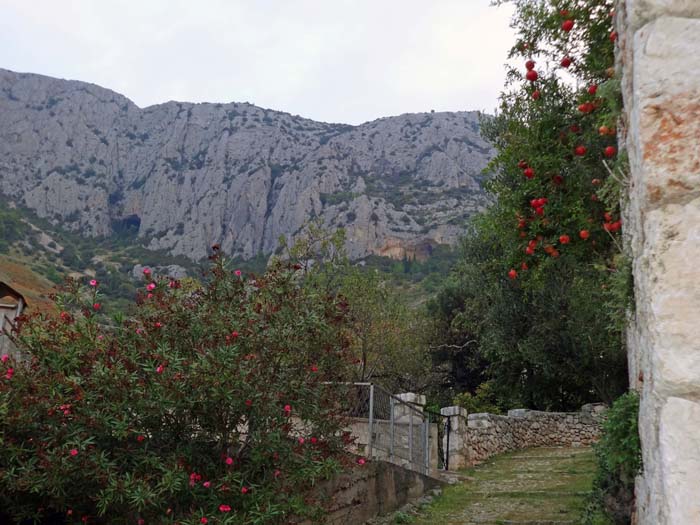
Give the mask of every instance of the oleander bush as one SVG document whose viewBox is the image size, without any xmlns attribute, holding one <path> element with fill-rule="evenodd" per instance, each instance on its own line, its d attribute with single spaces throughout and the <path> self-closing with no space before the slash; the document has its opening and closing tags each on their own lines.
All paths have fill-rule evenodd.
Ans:
<svg viewBox="0 0 700 525">
<path fill-rule="evenodd" d="M 57 297 L 57 314 L 22 317 L 14 337 L 23 357 L 19 360 L 4 356 L 0 365 L 0 510 L 17 522 L 101 523 L 258 524 L 290 523 L 293 516 L 314 518 L 322 509 L 308 490 L 317 481 L 343 469 L 352 461 L 343 451 L 349 439 L 338 411 L 342 389 L 333 383 L 346 376 L 348 336 L 345 302 L 307 284 L 298 266 L 279 262 L 255 280 L 230 269 L 224 259 L 215 255 L 209 275 L 200 288 L 146 274 L 133 316 L 107 320 L 100 313 L 100 282 L 69 283 Z"/>
</svg>

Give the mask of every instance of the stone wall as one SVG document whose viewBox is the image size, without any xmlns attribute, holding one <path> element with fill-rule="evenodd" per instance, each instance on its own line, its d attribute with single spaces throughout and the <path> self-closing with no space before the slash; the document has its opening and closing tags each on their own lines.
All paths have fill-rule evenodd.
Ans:
<svg viewBox="0 0 700 525">
<path fill-rule="evenodd" d="M 533 447 L 552 446 L 587 446 L 598 440 L 606 408 L 602 405 L 585 405 L 579 413 L 562 413 L 544 412 L 521 409 L 509 411 L 507 416 L 482 413 L 468 415 L 462 407 L 449 407 L 442 409 L 443 415 L 450 416 L 449 449 L 449 469 L 454 470 L 478 464 L 496 454 Z M 448 440 L 446 434 L 443 440 L 444 451 L 448 449 Z"/>
<path fill-rule="evenodd" d="M 323 502 L 326 509 L 324 524 L 329 525 L 358 525 L 376 516 L 391 512 L 422 496 L 427 492 L 442 487 L 443 483 L 438 480 L 387 462 L 373 461 L 351 472 L 339 475 L 329 481 L 320 484 L 315 491 L 315 495 Z M 305 521 L 299 525 L 310 525 L 311 521 Z"/>
<path fill-rule="evenodd" d="M 626 144 L 630 162 L 630 181 L 625 213 L 625 236 L 633 261 L 635 308 L 628 333 L 630 383 L 641 395 L 639 423 L 645 473 L 637 481 L 637 520 L 642 525 L 690 524 L 700 522 L 700 341 L 700 0 L 619 0 L 616 19 L 619 37 L 618 69 L 621 73 L 625 110 L 622 139 Z"/>
</svg>

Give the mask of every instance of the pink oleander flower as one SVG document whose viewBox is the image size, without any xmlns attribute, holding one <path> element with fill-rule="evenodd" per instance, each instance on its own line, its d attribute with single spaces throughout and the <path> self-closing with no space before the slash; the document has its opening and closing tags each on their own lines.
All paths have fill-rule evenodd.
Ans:
<svg viewBox="0 0 700 525">
<path fill-rule="evenodd" d="M 192 488 L 195 484 L 201 480 L 202 476 L 196 472 L 192 472 L 189 477 L 189 484 Z"/>
<path fill-rule="evenodd" d="M 93 310 L 95 311 L 99 311 L 101 308 L 101 304 L 99 303 L 94 303 L 93 306 Z"/>
<path fill-rule="evenodd" d="M 155 322 L 153 326 L 156 328 L 162 328 L 163 324 L 160 322 Z"/>
<path fill-rule="evenodd" d="M 299 437 L 298 440 L 299 444 L 303 445 L 305 443 L 305 439 L 303 437 Z"/>
<path fill-rule="evenodd" d="M 138 442 L 142 442 L 146 439 L 144 435 L 138 435 L 136 438 L 136 439 Z"/>
<path fill-rule="evenodd" d="M 172 289 L 177 288 L 177 284 L 176 281 L 172 280 L 170 280 L 168 286 Z"/>
<path fill-rule="evenodd" d="M 238 269 L 234 271 L 234 274 L 238 277 L 239 277 L 243 274 L 242 273 L 240 269 Z"/>
<path fill-rule="evenodd" d="M 234 463 L 234 459 L 231 457 L 226 457 L 225 459 L 225 463 L 228 465 L 232 465 Z"/>
<path fill-rule="evenodd" d="M 71 449 L 70 452 L 69 452 L 72 457 L 74 457 L 78 455 L 78 450 L 74 448 L 75 449 Z"/>
<path fill-rule="evenodd" d="M 274 472 L 274 477 L 277 478 L 281 475 L 281 471 L 278 469 L 277 468 Z"/>
<path fill-rule="evenodd" d="M 92 287 L 97 287 L 99 283 L 98 282 L 96 279 L 93 279 L 89 281 L 89 285 Z"/>
<path fill-rule="evenodd" d="M 135 333 L 139 335 L 143 334 L 143 329 L 139 328 L 138 327 L 135 331 Z"/>
<path fill-rule="evenodd" d="M 222 504 L 219 506 L 219 510 L 222 512 L 229 512 L 231 511 L 231 507 L 228 505 Z"/>
<path fill-rule="evenodd" d="M 211 482 L 210 481 L 206 481 L 202 484 L 204 488 L 210 488 L 211 484 Z"/>
<path fill-rule="evenodd" d="M 97 338 L 97 340 L 102 341 L 104 338 L 104 336 L 102 335 L 98 335 Z"/>
<path fill-rule="evenodd" d="M 12 368 L 8 368 L 5 375 L 6 379 L 12 379 L 12 378 L 14 374 L 14 369 Z"/>
<path fill-rule="evenodd" d="M 143 273 L 146 277 L 147 276 L 151 275 L 151 269 L 147 267 L 143 269 Z"/>
<path fill-rule="evenodd" d="M 200 523 L 203 524 L 208 524 L 208 519 L 206 517 L 202 517 L 200 520 Z"/>
<path fill-rule="evenodd" d="M 0 361 L 3 363 L 7 362 L 9 360 L 9 356 L 8 354 L 4 354 L 0 357 Z"/>
<path fill-rule="evenodd" d="M 291 405 L 288 404 L 284 406 L 284 411 L 288 416 L 291 413 L 292 409 Z"/>
<path fill-rule="evenodd" d="M 310 440 L 312 444 L 316 444 L 318 440 L 317 439 L 316 437 L 311 437 Z"/>
<path fill-rule="evenodd" d="M 315 364 L 313 364 L 310 368 L 311 372 L 318 372 L 318 366 Z"/>
<path fill-rule="evenodd" d="M 248 493 L 250 489 L 244 486 L 241 488 L 241 492 L 242 494 L 246 494 Z"/>
<path fill-rule="evenodd" d="M 152 282 L 147 284 L 146 288 L 148 291 L 152 291 L 156 288 L 156 284 Z"/>
<path fill-rule="evenodd" d="M 364 457 L 363 459 L 362 457 L 357 460 L 358 465 L 363 466 L 361 465 L 365 465 L 366 461 Z"/>
<path fill-rule="evenodd" d="M 161 363 L 156 369 L 156 371 L 159 375 L 160 374 L 164 371 L 164 367 Z"/>
<path fill-rule="evenodd" d="M 152 293 L 148 293 L 147 295 L 147 299 L 151 299 L 153 298 L 153 294 Z"/>
</svg>

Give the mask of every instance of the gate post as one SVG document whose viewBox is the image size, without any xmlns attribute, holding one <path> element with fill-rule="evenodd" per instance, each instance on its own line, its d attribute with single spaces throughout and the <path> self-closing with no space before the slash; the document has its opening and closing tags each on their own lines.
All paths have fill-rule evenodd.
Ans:
<svg viewBox="0 0 700 525">
<path fill-rule="evenodd" d="M 394 402 L 394 398 L 392 395 L 390 398 L 390 442 L 389 461 L 393 463 L 394 455 L 394 451 L 395 429 L 395 418 L 394 413 L 395 407 Z"/>
<path fill-rule="evenodd" d="M 372 459 L 373 449 L 373 427 L 374 419 L 373 415 L 374 409 L 374 384 L 370 384 L 369 401 L 369 407 L 368 430 L 368 446 L 367 453 L 368 459 Z"/>
<path fill-rule="evenodd" d="M 423 438 L 424 450 L 423 454 L 424 458 L 424 474 L 429 475 L 430 473 L 430 446 L 429 442 L 430 434 L 430 415 L 429 413 L 424 417 L 423 424 Z"/>
<path fill-rule="evenodd" d="M 447 418 L 447 422 L 445 434 L 443 438 L 443 445 L 445 457 L 445 470 L 456 470 L 468 466 L 469 461 L 468 442 L 468 427 L 467 420 L 468 412 L 464 408 L 457 406 L 443 407 L 440 411 L 443 416 Z"/>
</svg>

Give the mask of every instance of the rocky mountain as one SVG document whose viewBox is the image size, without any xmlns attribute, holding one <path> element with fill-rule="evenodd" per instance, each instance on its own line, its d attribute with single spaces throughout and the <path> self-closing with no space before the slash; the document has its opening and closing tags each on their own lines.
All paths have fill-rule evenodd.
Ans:
<svg viewBox="0 0 700 525">
<path fill-rule="evenodd" d="M 322 218 L 326 226 L 347 228 L 348 252 L 354 259 L 374 254 L 398 257 L 429 251 L 435 245 L 456 242 L 467 219 L 485 205 L 481 173 L 494 151 L 479 135 L 478 112 L 405 114 L 354 126 L 318 122 L 244 103 L 221 104 L 169 102 L 141 109 L 118 93 L 91 84 L 0 70 L 0 192 L 48 221 L 87 236 L 105 236 L 135 230 L 144 246 L 197 260 L 205 256 L 213 243 L 219 243 L 227 254 L 248 258 L 275 251 L 280 235 L 294 236 L 310 218 Z"/>
</svg>

